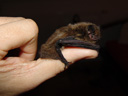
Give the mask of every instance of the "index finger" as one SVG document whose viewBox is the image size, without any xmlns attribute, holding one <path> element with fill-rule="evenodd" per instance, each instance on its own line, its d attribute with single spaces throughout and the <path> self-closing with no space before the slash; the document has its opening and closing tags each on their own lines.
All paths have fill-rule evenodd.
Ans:
<svg viewBox="0 0 128 96">
<path fill-rule="evenodd" d="M 32 20 L 30 19 L 24 19 L 14 22 L 7 23 L 0 26 L 0 46 L 1 44 L 0 49 L 0 59 L 4 58 L 4 57 L 8 52 L 8 51 L 12 49 L 19 48 L 21 49 L 20 56 L 21 57 L 26 59 L 33 60 L 35 57 L 37 48 L 37 44 L 38 30 L 37 24 Z"/>
</svg>

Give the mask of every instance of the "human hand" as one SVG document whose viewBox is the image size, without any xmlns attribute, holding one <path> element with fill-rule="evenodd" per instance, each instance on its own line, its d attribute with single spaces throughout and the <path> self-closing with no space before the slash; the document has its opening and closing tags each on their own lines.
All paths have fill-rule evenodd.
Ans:
<svg viewBox="0 0 128 96">
<path fill-rule="evenodd" d="M 56 75 L 64 70 L 64 65 L 60 60 L 40 59 L 34 61 L 35 55 L 36 55 L 37 45 L 38 31 L 38 27 L 34 21 L 30 19 L 27 19 L 19 17 L 15 18 L 11 17 L 0 17 L 0 96 L 12 96 L 17 95 L 23 92 L 30 90 L 34 88 L 43 82 L 52 77 Z M 81 59 L 86 58 L 94 58 L 99 54 L 94 50 L 79 48 L 65 48 L 62 52 L 65 58 L 70 62 L 74 62 Z M 20 48 L 20 52 L 19 57 L 5 57 L 7 54 L 9 50 L 15 49 L 16 48 Z"/>
</svg>

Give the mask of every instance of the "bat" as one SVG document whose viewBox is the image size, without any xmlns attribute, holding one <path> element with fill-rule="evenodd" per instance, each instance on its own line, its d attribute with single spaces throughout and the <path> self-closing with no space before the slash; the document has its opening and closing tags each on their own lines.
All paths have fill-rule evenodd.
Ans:
<svg viewBox="0 0 128 96">
<path fill-rule="evenodd" d="M 40 52 L 40 58 L 55 59 L 61 60 L 65 65 L 65 69 L 66 68 L 69 66 L 69 62 L 65 59 L 62 53 L 63 48 L 66 47 L 79 47 L 91 49 L 98 51 L 100 47 L 98 43 L 98 42 L 100 38 L 100 29 L 96 24 L 88 22 L 81 22 L 74 24 L 70 24 L 66 26 L 60 28 L 55 31 L 48 39 L 44 44 L 42 44 Z"/>
</svg>

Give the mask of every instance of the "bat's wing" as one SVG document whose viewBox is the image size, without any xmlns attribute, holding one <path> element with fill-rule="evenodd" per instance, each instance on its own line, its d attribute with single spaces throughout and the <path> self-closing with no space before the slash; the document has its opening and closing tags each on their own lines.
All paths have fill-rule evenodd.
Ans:
<svg viewBox="0 0 128 96">
<path fill-rule="evenodd" d="M 90 43 L 75 39 L 73 38 L 75 37 L 70 36 L 62 39 L 59 39 L 56 43 L 56 50 L 58 54 L 61 59 L 61 60 L 65 65 L 66 67 L 69 66 L 69 62 L 67 62 L 67 61 L 62 54 L 61 49 L 62 46 L 71 47 L 79 47 L 91 49 L 96 50 L 98 51 L 100 47 L 98 46 L 100 45 L 97 45 Z"/>
</svg>

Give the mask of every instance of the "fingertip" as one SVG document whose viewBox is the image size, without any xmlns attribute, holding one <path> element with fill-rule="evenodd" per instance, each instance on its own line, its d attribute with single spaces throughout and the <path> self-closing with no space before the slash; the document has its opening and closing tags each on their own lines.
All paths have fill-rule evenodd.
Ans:
<svg viewBox="0 0 128 96">
<path fill-rule="evenodd" d="M 95 50 L 88 49 L 82 48 L 67 48 L 62 51 L 62 52 L 64 56 L 68 62 L 73 62 L 77 61 L 81 59 L 89 59 L 96 58 L 98 56 L 98 52 Z"/>
</svg>

